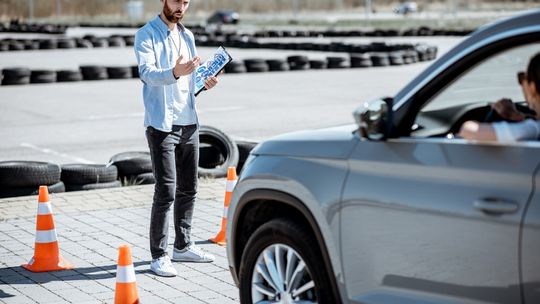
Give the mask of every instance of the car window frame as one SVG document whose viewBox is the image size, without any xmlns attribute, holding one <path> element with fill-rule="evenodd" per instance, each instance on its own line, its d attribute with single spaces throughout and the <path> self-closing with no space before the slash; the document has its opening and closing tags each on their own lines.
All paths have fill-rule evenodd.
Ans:
<svg viewBox="0 0 540 304">
<path fill-rule="evenodd" d="M 397 113 L 394 116 L 394 125 L 392 137 L 406 137 L 410 136 L 411 128 L 414 123 L 419 112 L 423 107 L 425 103 L 429 101 L 442 90 L 473 68 L 479 62 L 509 49 L 529 44 L 540 42 L 540 25 L 536 25 L 528 28 L 519 29 L 522 34 L 516 35 L 511 35 L 512 31 L 507 31 L 496 36 L 484 39 L 462 50 L 442 64 L 427 76 L 417 86 L 394 103 L 393 110 Z"/>
</svg>

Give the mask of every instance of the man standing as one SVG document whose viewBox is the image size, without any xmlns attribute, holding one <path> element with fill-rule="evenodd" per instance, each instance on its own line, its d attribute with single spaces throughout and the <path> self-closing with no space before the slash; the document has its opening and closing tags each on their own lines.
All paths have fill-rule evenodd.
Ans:
<svg viewBox="0 0 540 304">
<path fill-rule="evenodd" d="M 135 38 L 135 49 L 140 77 L 143 83 L 143 95 L 145 110 L 145 119 L 146 135 L 149 145 L 155 179 L 156 179 L 150 225 L 150 249 L 152 257 L 151 270 L 161 276 L 177 276 L 177 271 L 173 266 L 167 252 L 169 217 L 170 206 L 174 203 L 174 219 L 175 239 L 172 260 L 188 262 L 212 262 L 214 257 L 193 244 L 190 240 L 192 219 L 197 186 L 197 172 L 199 156 L 199 127 L 194 94 L 194 71 L 201 61 L 197 55 L 193 34 L 180 23 L 190 4 L 190 0 L 160 0 L 163 5 L 162 12 L 138 31 Z M 218 81 L 216 77 L 210 77 L 205 83 L 205 89 L 212 89 Z"/>
</svg>

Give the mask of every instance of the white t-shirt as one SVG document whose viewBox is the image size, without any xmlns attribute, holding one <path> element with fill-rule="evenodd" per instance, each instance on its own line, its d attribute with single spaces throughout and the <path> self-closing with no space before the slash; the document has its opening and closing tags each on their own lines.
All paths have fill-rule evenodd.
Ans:
<svg viewBox="0 0 540 304">
<path fill-rule="evenodd" d="M 504 143 L 510 143 L 525 140 L 536 140 L 540 138 L 540 121 L 535 120 L 531 119 L 528 119 L 523 121 L 514 123 L 502 122 L 493 123 L 492 125 L 493 127 L 498 141 Z"/>
<path fill-rule="evenodd" d="M 177 82 L 180 98 L 179 102 L 174 103 L 173 125 L 186 125 L 197 124 L 191 112 L 196 110 L 193 110 L 189 103 L 189 91 L 191 75 L 186 75 L 184 76 L 180 76 Z M 174 62 L 179 58 L 178 50 L 183 56 L 182 63 L 188 62 L 191 58 L 187 44 L 180 33 L 177 27 L 174 27 L 171 34 L 173 40 Z"/>
</svg>

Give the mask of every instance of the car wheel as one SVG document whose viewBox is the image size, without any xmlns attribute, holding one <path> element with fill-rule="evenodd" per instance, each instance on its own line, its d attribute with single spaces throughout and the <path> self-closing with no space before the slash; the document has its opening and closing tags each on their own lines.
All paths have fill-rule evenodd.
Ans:
<svg viewBox="0 0 540 304">
<path fill-rule="evenodd" d="M 283 219 L 275 219 L 259 227 L 248 241 L 243 254 L 240 269 L 240 295 L 241 303 L 269 303 L 273 302 L 288 303 L 334 303 L 328 278 L 324 269 L 320 264 L 321 254 L 314 244 L 316 243 L 312 235 L 299 225 Z"/>
</svg>

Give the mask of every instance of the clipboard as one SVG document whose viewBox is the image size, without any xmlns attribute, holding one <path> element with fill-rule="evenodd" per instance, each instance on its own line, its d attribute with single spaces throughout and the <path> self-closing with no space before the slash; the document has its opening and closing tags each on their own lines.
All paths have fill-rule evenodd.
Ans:
<svg viewBox="0 0 540 304">
<path fill-rule="evenodd" d="M 205 80 L 211 76 L 215 76 L 221 72 L 227 64 L 233 60 L 233 59 L 224 47 L 220 46 L 212 56 L 198 67 L 195 71 L 195 96 L 205 89 L 204 84 Z"/>
</svg>

